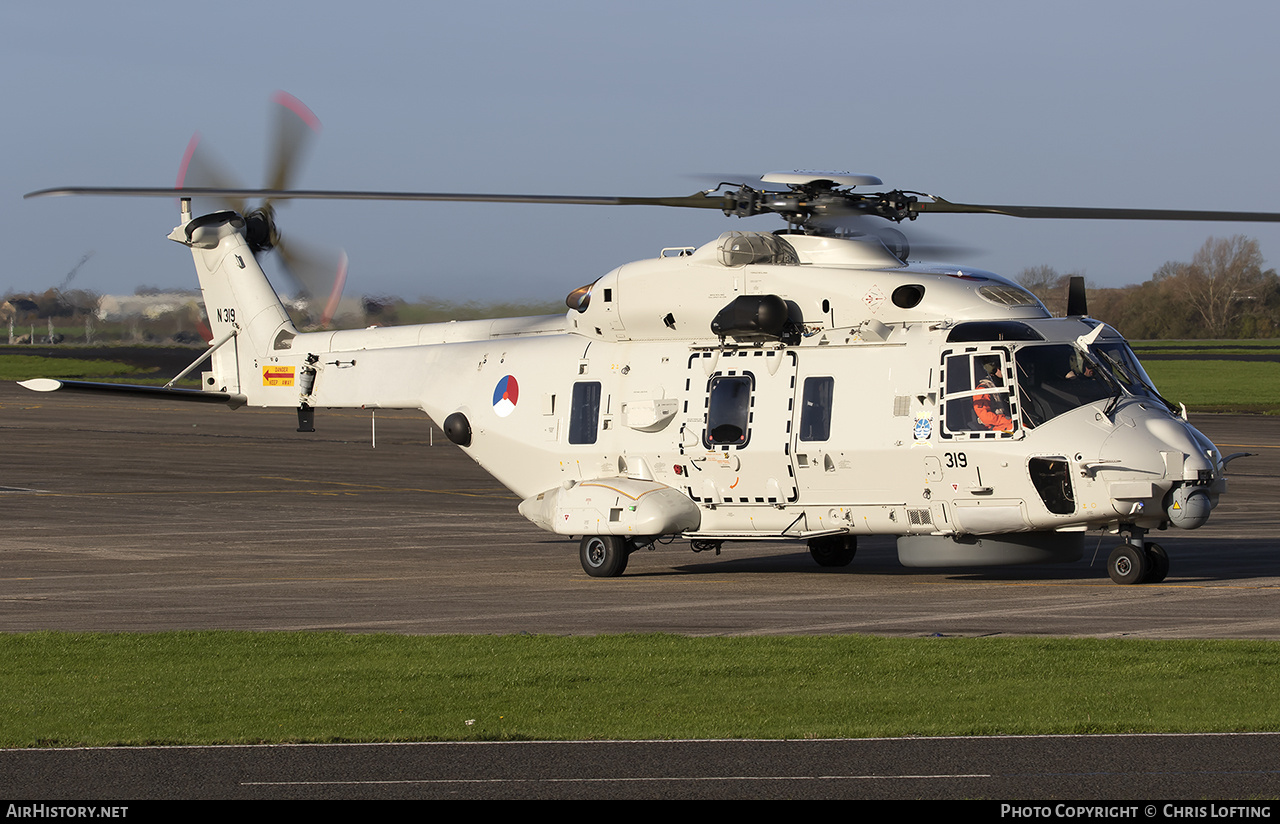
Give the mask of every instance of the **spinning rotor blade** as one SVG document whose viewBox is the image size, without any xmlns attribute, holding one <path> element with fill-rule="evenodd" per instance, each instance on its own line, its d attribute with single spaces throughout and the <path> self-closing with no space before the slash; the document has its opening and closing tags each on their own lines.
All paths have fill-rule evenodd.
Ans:
<svg viewBox="0 0 1280 824">
<path fill-rule="evenodd" d="M 176 185 L 179 190 L 187 186 L 195 188 L 224 189 L 231 190 L 236 188 L 236 181 L 213 156 L 211 152 L 202 144 L 200 134 L 196 133 L 192 137 L 185 152 L 179 171 Z M 208 199 L 215 201 L 217 210 L 231 210 L 243 215 L 246 210 L 246 201 L 243 197 L 223 196 L 212 196 Z M 204 211 L 192 209 L 198 213 Z"/>
<path fill-rule="evenodd" d="M 199 134 L 193 135 L 180 166 L 175 192 L 200 191 L 200 197 L 213 201 L 218 209 L 232 210 L 245 217 L 250 226 L 249 236 L 251 248 L 256 252 L 274 249 L 284 271 L 321 325 L 327 327 L 337 308 L 346 277 L 347 258 L 341 250 L 325 251 L 282 240 L 276 227 L 271 197 L 263 192 L 287 190 L 312 136 L 319 131 L 320 123 L 313 113 L 295 97 L 283 91 L 274 94 L 275 120 L 272 152 L 267 174 L 267 190 L 244 189 L 201 141 Z M 262 198 L 260 207 L 252 208 L 249 198 Z"/>
<path fill-rule="evenodd" d="M 275 139 L 267 177 L 267 188 L 271 190 L 286 190 L 313 135 L 320 131 L 320 121 L 300 100 L 285 92 L 278 90 L 271 100 L 276 104 L 276 122 L 274 131 Z"/>
<path fill-rule="evenodd" d="M 320 326 L 327 328 L 336 313 L 346 279 L 348 259 L 342 250 L 321 251 L 311 247 L 299 247 L 295 244 L 282 241 L 274 247 L 282 266 L 301 291 L 300 297 L 306 301 L 308 310 L 316 319 Z"/>
<path fill-rule="evenodd" d="M 267 172 L 267 187 L 263 190 L 246 189 L 240 186 L 235 176 L 225 171 L 225 167 L 202 142 L 198 133 L 193 135 L 182 160 L 176 186 L 178 190 L 202 190 L 201 196 L 214 200 L 220 209 L 229 209 L 247 217 L 250 210 L 248 198 L 263 197 L 262 208 L 269 208 L 271 199 L 260 192 L 287 190 L 312 136 L 320 130 L 320 123 L 313 113 L 297 98 L 281 90 L 272 97 L 276 112 L 272 153 Z"/>
</svg>

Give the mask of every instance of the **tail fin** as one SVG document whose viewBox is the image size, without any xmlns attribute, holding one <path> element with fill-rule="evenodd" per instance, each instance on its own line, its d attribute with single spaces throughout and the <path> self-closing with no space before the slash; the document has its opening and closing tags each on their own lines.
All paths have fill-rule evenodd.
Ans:
<svg viewBox="0 0 1280 824">
<path fill-rule="evenodd" d="M 184 222 L 170 233 L 169 238 L 191 248 L 215 347 L 211 357 L 211 370 L 202 382 L 204 389 L 248 396 L 251 405 L 263 382 L 255 380 L 260 362 L 272 352 L 286 349 L 297 331 L 253 254 L 245 237 L 245 219 L 235 212 L 223 211 L 192 219 L 184 204 Z"/>
</svg>

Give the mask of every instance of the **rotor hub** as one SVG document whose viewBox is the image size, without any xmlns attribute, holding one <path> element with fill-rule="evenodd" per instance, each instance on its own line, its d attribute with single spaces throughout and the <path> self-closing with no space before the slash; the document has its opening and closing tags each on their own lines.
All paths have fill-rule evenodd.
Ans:
<svg viewBox="0 0 1280 824">
<path fill-rule="evenodd" d="M 274 210 L 268 203 L 250 211 L 244 216 L 246 225 L 245 233 L 247 242 L 252 252 L 256 253 L 270 250 L 278 244 L 280 237 L 274 218 Z"/>
</svg>

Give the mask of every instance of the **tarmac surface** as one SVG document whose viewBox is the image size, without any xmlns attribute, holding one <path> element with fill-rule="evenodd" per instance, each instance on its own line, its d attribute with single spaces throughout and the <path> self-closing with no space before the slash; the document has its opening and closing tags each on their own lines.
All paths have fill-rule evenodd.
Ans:
<svg viewBox="0 0 1280 824">
<path fill-rule="evenodd" d="M 1231 463 L 1230 491 L 1201 530 L 1153 533 L 1171 556 L 1171 572 L 1163 585 L 1116 586 L 1102 567 L 1117 538 L 1090 533 L 1085 559 L 1074 564 L 955 570 L 901 568 L 891 539 L 863 539 L 856 561 L 845 569 L 816 567 L 801 544 L 729 543 L 720 555 L 694 553 L 681 541 L 634 555 L 621 579 L 592 579 L 580 569 L 576 542 L 542 532 L 516 513 L 517 501 L 416 413 L 319 410 L 314 434 L 297 433 L 292 410 L 230 410 L 196 404 L 27 391 L 8 383 L 0 385 L 0 518 L 0 631 L 63 630 L 151 631 L 181 629 L 316 630 L 410 633 L 550 633 L 675 632 L 702 636 L 837 633 L 1280 639 L 1280 419 L 1223 415 L 1192 419 L 1223 451 L 1260 453 Z"/>
<path fill-rule="evenodd" d="M 319 411 L 314 434 L 297 433 L 292 410 L 228 410 L 198 404 L 32 393 L 5 382 L 0 388 L 0 631 L 321 630 L 406 633 L 554 633 L 670 632 L 697 635 L 868 633 L 884 635 L 1057 636 L 1280 639 L 1280 419 L 1222 415 L 1192 419 L 1225 452 L 1258 452 L 1231 464 L 1231 488 L 1205 528 L 1152 535 L 1170 552 L 1171 572 L 1163 584 L 1122 587 L 1111 583 L 1101 565 L 1117 539 L 1092 535 L 1083 561 L 1068 565 L 923 571 L 899 566 L 891 539 L 865 540 L 849 568 L 820 569 L 801 545 L 727 544 L 722 555 L 692 553 L 684 541 L 634 555 L 621 579 L 592 579 L 579 568 L 576 542 L 543 533 L 516 513 L 516 500 L 417 414 Z M 601 742 L 18 750 L 0 751 L 0 796 L 37 799 L 291 798 L 1274 798 L 1280 794 L 1280 749 L 1273 734 L 1222 736 L 1108 736 L 759 742 Z"/>
<path fill-rule="evenodd" d="M 1100 812 L 1097 805 L 1047 804 L 1061 818 L 1245 818 L 1224 803 L 1206 804 L 1205 799 L 1255 799 L 1246 806 L 1280 815 L 1280 803 L 1256 801 L 1280 796 L 1280 734 L 1207 735 L 1006 736 L 853 740 L 443 743 L 0 750 L 0 798 L 126 800 L 132 802 L 159 799 L 634 799 L 645 800 L 732 799 L 1125 799 L 1135 803 L 1124 811 Z M 150 808 L 145 804 L 128 810 L 128 819 L 137 819 Z M 1196 804 L 1136 803 L 1186 798 Z M 995 821 L 998 805 L 982 810 Z"/>
</svg>

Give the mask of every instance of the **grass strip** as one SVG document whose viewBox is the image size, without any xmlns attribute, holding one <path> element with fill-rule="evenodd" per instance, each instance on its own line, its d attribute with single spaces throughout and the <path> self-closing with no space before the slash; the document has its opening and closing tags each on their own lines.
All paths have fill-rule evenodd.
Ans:
<svg viewBox="0 0 1280 824">
<path fill-rule="evenodd" d="M 1265 361 L 1148 360 L 1142 363 L 1162 395 L 1175 403 L 1183 403 L 1193 412 L 1239 412 L 1280 414 L 1280 363 Z"/>
<path fill-rule="evenodd" d="M 1178 353 L 1186 352 L 1191 353 L 1211 352 L 1217 354 L 1280 354 L 1280 338 L 1275 339 L 1260 339 L 1152 340 L 1130 341 L 1131 347 L 1140 355 L 1145 352 Z"/>
<path fill-rule="evenodd" d="M 0 636 L 0 745 L 9 747 L 186 743 L 484 740 L 803 738 L 995 734 L 1280 730 L 1280 643 L 1244 641 L 1158 641 L 1078 639 L 813 637 L 555 636 L 411 636 L 209 631 L 144 634 L 31 633 Z"/>
</svg>

